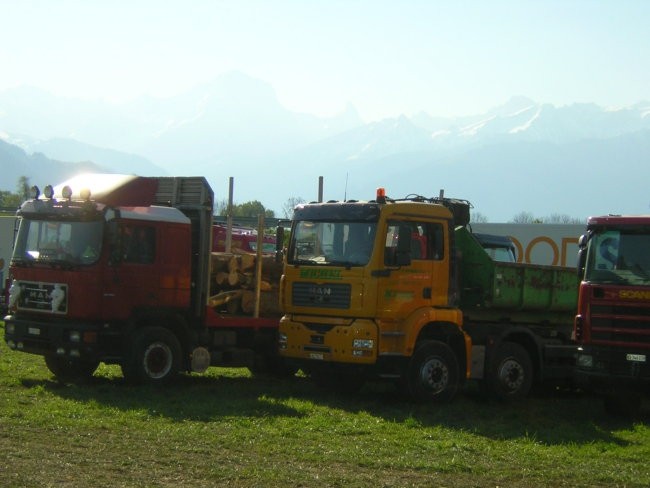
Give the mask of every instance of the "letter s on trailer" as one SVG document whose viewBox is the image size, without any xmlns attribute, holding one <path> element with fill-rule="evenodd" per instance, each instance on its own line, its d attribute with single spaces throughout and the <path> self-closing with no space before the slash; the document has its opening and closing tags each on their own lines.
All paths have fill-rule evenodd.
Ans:
<svg viewBox="0 0 650 488">
<path fill-rule="evenodd" d="M 210 365 L 222 364 L 252 367 L 259 363 L 259 356 L 274 357 L 279 316 L 255 317 L 224 313 L 210 306 L 212 216 L 214 195 L 204 177 L 143 177 L 128 175 L 91 174 L 79 176 L 56 187 L 47 186 L 42 193 L 35 186 L 33 198 L 25 202 L 16 214 L 20 222 L 11 262 L 10 313 L 5 319 L 5 340 L 12 350 L 42 355 L 52 373 L 62 379 L 76 380 L 92 375 L 100 362 L 120 365 L 126 378 L 134 382 L 164 383 L 181 371 L 203 371 Z"/>
</svg>

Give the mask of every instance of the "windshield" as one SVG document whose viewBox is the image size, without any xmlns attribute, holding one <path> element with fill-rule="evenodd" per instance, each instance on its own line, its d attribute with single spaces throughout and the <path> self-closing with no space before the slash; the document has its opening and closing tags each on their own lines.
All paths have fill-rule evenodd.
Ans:
<svg viewBox="0 0 650 488">
<path fill-rule="evenodd" d="M 509 262 L 513 263 L 517 261 L 516 260 L 513 249 L 512 248 L 506 247 L 502 247 L 484 246 L 485 252 L 490 256 L 492 260 L 500 262 Z"/>
<path fill-rule="evenodd" d="M 295 223 L 289 248 L 288 264 L 308 264 L 342 266 L 362 266 L 368 263 L 371 256 L 377 223 L 359 222 L 333 222 L 299 221 Z"/>
<path fill-rule="evenodd" d="M 587 257 L 585 279 L 592 282 L 628 284 L 633 285 L 650 285 L 650 240 L 650 234 L 647 233 L 647 229 L 642 232 L 632 229 L 623 229 L 619 230 L 612 230 L 596 233 L 591 238 Z"/>
<path fill-rule="evenodd" d="M 86 221 L 82 222 L 60 221 L 49 221 L 22 219 L 12 258 L 12 263 L 19 264 L 29 262 L 68 264 L 89 264 L 94 262 L 100 257 L 103 228 L 103 221 Z"/>
<path fill-rule="evenodd" d="M 275 242 L 263 242 L 262 247 L 262 253 L 267 254 L 275 253 L 276 249 L 276 245 Z M 253 251 L 257 251 L 257 243 L 256 241 L 252 241 L 248 244 L 252 250 Z"/>
</svg>

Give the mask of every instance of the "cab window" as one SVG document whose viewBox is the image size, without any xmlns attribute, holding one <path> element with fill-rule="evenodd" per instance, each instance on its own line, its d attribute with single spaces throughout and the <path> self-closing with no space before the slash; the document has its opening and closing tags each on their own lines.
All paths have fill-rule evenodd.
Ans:
<svg viewBox="0 0 650 488">
<path fill-rule="evenodd" d="M 122 227 L 121 252 L 124 263 L 150 264 L 154 262 L 155 254 L 155 245 L 156 241 L 155 234 L 155 228 L 141 225 L 126 225 Z"/>
<path fill-rule="evenodd" d="M 390 265 L 395 262 L 394 257 L 397 252 L 398 242 L 402 239 L 408 239 L 410 242 L 410 256 L 412 261 L 417 260 L 441 260 L 444 256 L 444 233 L 442 224 L 427 222 L 418 222 L 390 221 L 387 228 L 385 250 L 385 264 Z"/>
</svg>

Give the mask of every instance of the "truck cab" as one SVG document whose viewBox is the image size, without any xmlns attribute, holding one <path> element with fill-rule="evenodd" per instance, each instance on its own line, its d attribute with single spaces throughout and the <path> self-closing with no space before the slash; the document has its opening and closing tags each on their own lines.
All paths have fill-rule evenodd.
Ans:
<svg viewBox="0 0 650 488">
<path fill-rule="evenodd" d="M 587 227 L 587 232 L 580 240 L 579 273 L 581 279 L 577 314 L 574 325 L 574 336 L 579 345 L 576 369 L 577 380 L 583 387 L 591 389 L 604 395 L 606 408 L 613 413 L 630 413 L 637 408 L 642 396 L 646 395 L 650 381 L 650 252 L 650 216 L 615 216 L 590 217 Z"/>
<path fill-rule="evenodd" d="M 354 201 L 299 205 L 295 210 L 280 300 L 285 314 L 280 323 L 280 353 L 316 378 L 336 378 L 337 383 L 357 386 L 367 379 L 378 378 L 398 382 L 414 399 L 451 400 L 468 373 L 470 342 L 462 327 L 462 314 L 455 305 L 457 279 L 453 271 L 455 257 L 452 244 L 454 224 L 452 213 L 445 205 L 415 200 L 395 201 L 384 198 L 380 193 L 375 201 Z"/>
<path fill-rule="evenodd" d="M 472 234 L 481 245 L 485 251 L 490 257 L 494 261 L 514 263 L 517 261 L 515 245 L 509 237 L 505 236 L 480 233 L 473 232 Z"/>
<path fill-rule="evenodd" d="M 247 226 L 237 225 L 231 226 L 231 251 L 236 252 L 257 253 L 258 233 L 256 229 Z M 218 252 L 226 252 L 227 231 L 228 229 L 227 224 L 215 223 L 213 226 L 213 251 Z M 262 254 L 269 256 L 276 254 L 276 241 L 274 236 L 264 234 L 262 237 Z"/>
<path fill-rule="evenodd" d="M 48 368 L 58 377 L 65 378 L 90 376 L 100 362 L 120 364 L 127 379 L 162 379 L 182 369 L 189 369 L 189 353 L 183 354 L 196 340 L 203 327 L 209 268 L 211 211 L 212 194 L 203 178 L 149 178 L 126 175 L 86 175 L 56 187 L 48 186 L 42 193 L 34 186 L 33 198 L 25 202 L 17 212 L 19 226 L 11 262 L 12 282 L 9 293 L 9 314 L 5 319 L 5 339 L 10 349 L 44 356 Z M 164 361 L 156 363 L 155 348 L 150 348 L 149 362 L 141 361 L 144 347 L 157 342 Z"/>
</svg>

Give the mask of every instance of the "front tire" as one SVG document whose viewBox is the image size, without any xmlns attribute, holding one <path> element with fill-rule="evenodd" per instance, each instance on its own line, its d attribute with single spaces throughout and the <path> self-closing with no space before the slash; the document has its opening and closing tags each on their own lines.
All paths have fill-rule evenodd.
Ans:
<svg viewBox="0 0 650 488">
<path fill-rule="evenodd" d="M 59 380 L 65 382 L 81 382 L 89 380 L 93 375 L 99 365 L 99 361 L 76 359 L 71 359 L 51 354 L 45 356 L 45 363 L 50 372 Z"/>
<path fill-rule="evenodd" d="M 406 378 L 406 386 L 409 394 L 415 401 L 433 401 L 443 403 L 451 401 L 455 396 L 459 388 L 459 371 L 458 362 L 454 353 L 448 345 L 439 341 L 425 341 L 417 347 L 409 363 Z"/>
<path fill-rule="evenodd" d="M 533 369 L 532 362 L 528 353 L 521 345 L 513 342 L 504 342 L 496 348 L 490 361 L 490 366 L 488 371 L 487 386 L 491 394 L 500 400 L 505 401 L 519 400 L 527 396 L 530 391 L 533 381 Z"/>
<path fill-rule="evenodd" d="M 168 383 L 175 379 L 181 369 L 181 347 L 177 338 L 170 330 L 160 327 L 146 327 L 135 332 L 131 346 L 121 366 L 124 377 L 128 382 L 138 384 L 146 383 L 155 385 Z"/>
</svg>

